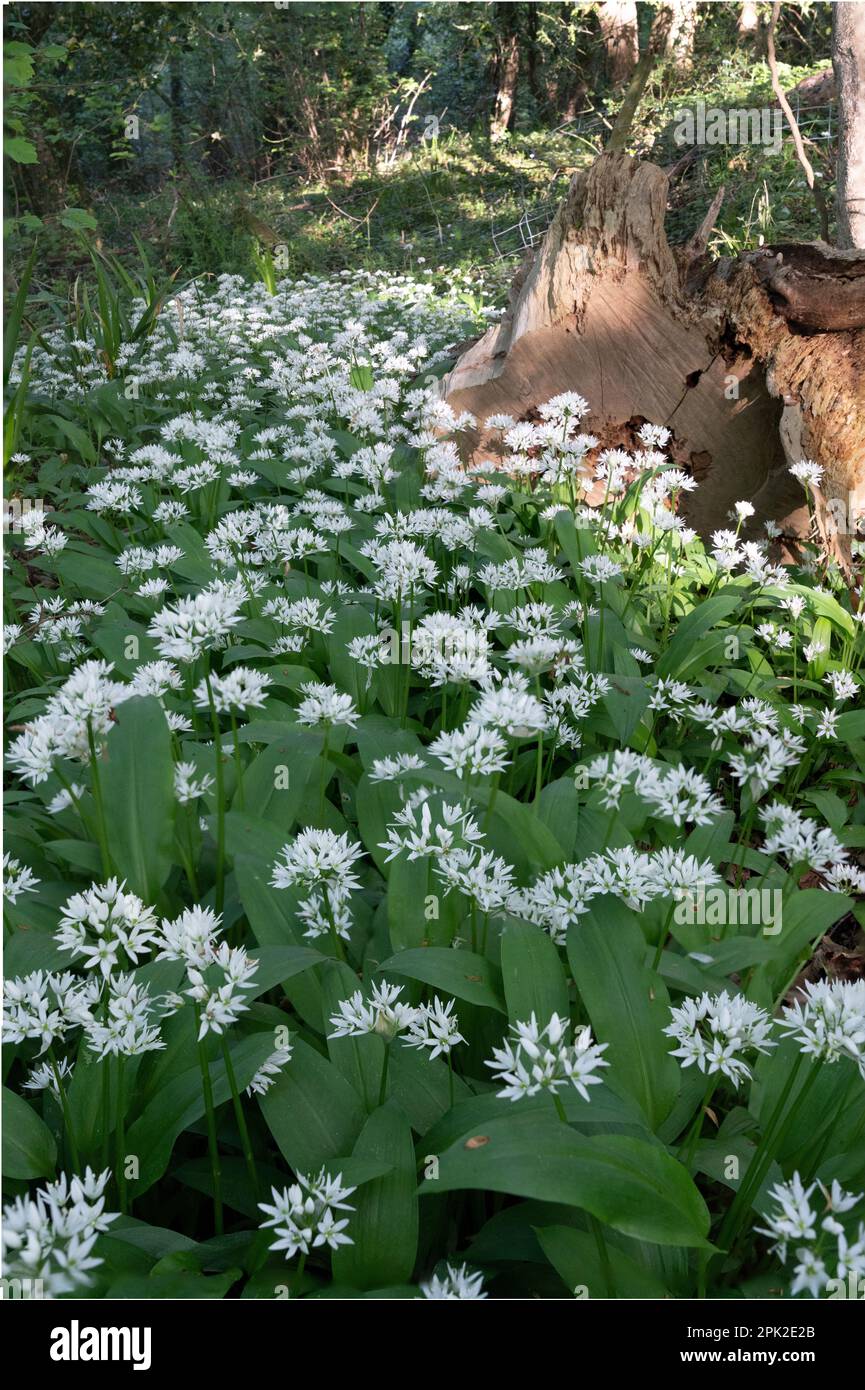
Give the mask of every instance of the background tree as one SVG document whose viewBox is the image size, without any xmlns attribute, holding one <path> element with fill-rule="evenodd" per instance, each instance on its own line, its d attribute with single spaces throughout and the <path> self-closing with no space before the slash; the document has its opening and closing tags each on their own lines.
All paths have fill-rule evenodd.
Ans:
<svg viewBox="0 0 865 1390">
<path fill-rule="evenodd" d="M 605 53 L 605 67 L 607 79 L 613 87 L 619 87 L 630 79 L 639 57 L 637 7 L 633 0 L 601 0 L 597 12 Z"/>
<path fill-rule="evenodd" d="M 843 247 L 865 249 L 865 3 L 841 0 L 833 8 L 832 57 L 838 93 L 840 121 L 837 179 L 838 244 Z"/>
</svg>

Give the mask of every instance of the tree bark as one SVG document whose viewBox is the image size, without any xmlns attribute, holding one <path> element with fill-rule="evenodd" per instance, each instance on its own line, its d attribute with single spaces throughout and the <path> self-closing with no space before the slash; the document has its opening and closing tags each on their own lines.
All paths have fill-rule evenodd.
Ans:
<svg viewBox="0 0 865 1390">
<path fill-rule="evenodd" d="M 500 140 L 513 126 L 520 65 L 520 50 L 518 30 L 517 4 L 495 4 L 495 15 L 497 26 L 501 25 L 497 37 L 497 52 L 495 69 L 496 91 L 490 129 L 491 139 Z"/>
<path fill-rule="evenodd" d="M 737 32 L 740 40 L 755 39 L 759 31 L 760 23 L 757 0 L 743 0 L 740 9 L 737 25 Z"/>
<path fill-rule="evenodd" d="M 832 56 L 839 102 L 840 129 L 837 168 L 837 198 L 838 244 L 845 248 L 865 248 L 865 3 L 840 0 L 833 6 Z"/>
<path fill-rule="evenodd" d="M 697 0 L 670 0 L 669 8 L 671 15 L 665 43 L 665 56 L 671 60 L 676 72 L 683 73 L 689 71 L 693 63 L 695 37 L 698 19 L 698 11 Z"/>
<path fill-rule="evenodd" d="M 639 57 L 637 15 L 635 0 L 601 0 L 598 9 L 598 18 L 605 50 L 605 69 L 607 78 L 613 87 L 619 87 L 630 79 Z"/>
<path fill-rule="evenodd" d="M 818 526 L 843 560 L 849 557 L 849 537 L 831 537 L 831 521 L 865 485 L 865 306 L 858 296 L 865 279 L 865 258 L 822 246 L 785 248 L 781 262 L 769 252 L 718 261 L 694 260 L 695 247 L 674 255 L 663 230 L 669 180 L 661 169 L 619 153 L 606 153 L 575 176 L 540 248 L 514 282 L 509 313 L 461 356 L 441 387 L 456 410 L 469 409 L 481 422 L 471 444 L 476 462 L 495 457 L 494 444 L 482 425 L 489 415 L 504 412 L 521 419 L 558 392 L 577 389 L 591 404 L 589 427 L 602 448 L 628 446 L 641 422 L 665 424 L 672 430 L 671 456 L 701 482 L 686 504 L 688 521 L 704 534 L 723 526 L 735 501 L 748 498 L 755 507 L 754 535 L 765 520 L 779 521 L 790 538 L 802 535 L 810 523 L 800 487 L 788 472 L 791 464 L 806 456 L 825 466 L 824 490 L 817 507 Z M 797 322 L 796 314 L 819 315 L 821 304 L 825 323 L 847 304 L 844 326 L 825 333 Z"/>
</svg>

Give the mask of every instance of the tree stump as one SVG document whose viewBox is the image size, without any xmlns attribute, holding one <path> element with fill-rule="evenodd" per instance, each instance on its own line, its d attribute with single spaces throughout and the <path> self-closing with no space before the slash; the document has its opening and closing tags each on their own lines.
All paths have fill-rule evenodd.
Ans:
<svg viewBox="0 0 865 1390">
<path fill-rule="evenodd" d="M 746 498 L 755 506 L 754 533 L 765 519 L 779 521 L 789 538 L 802 537 L 810 522 L 802 488 L 788 473 L 789 465 L 806 456 L 824 467 L 823 493 L 817 500 L 818 527 L 835 552 L 849 559 L 850 519 L 865 501 L 865 258 L 821 245 L 776 247 L 709 263 L 705 255 L 705 234 L 674 255 L 663 230 L 669 180 L 661 168 L 620 153 L 606 153 L 575 177 L 540 247 L 516 275 L 506 316 L 460 356 L 441 389 L 456 410 L 470 410 L 480 422 L 469 443 L 475 462 L 495 459 L 482 423 L 492 413 L 529 419 L 537 406 L 560 391 L 577 390 L 591 405 L 587 426 L 604 447 L 627 446 L 643 421 L 667 425 L 672 431 L 672 456 L 702 484 L 682 506 L 690 523 L 704 534 L 725 525 L 734 502 Z"/>
</svg>

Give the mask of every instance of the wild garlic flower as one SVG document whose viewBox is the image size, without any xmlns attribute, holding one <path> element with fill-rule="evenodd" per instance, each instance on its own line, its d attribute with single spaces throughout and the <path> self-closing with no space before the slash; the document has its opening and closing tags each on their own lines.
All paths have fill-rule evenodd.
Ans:
<svg viewBox="0 0 865 1390">
<path fill-rule="evenodd" d="M 92 1282 L 92 1271 L 104 1262 L 92 1253 L 97 1239 L 120 1214 L 105 1211 L 105 1192 L 112 1174 L 108 1169 L 97 1175 L 88 1167 L 83 1176 L 63 1177 L 38 1189 L 33 1197 L 20 1196 L 3 1208 L 2 1235 L 2 1263 L 4 1279 L 41 1280 L 43 1297 L 55 1298 L 80 1291 Z"/>
<path fill-rule="evenodd" d="M 469 722 L 461 729 L 440 733 L 430 744 L 428 750 L 430 755 L 460 778 L 490 775 L 501 772 L 509 766 L 508 743 L 496 729 Z"/>
<path fill-rule="evenodd" d="M 435 859 L 433 865 L 436 877 L 450 889 L 454 889 L 470 899 L 482 913 L 499 912 L 506 908 L 515 890 L 513 880 L 514 869 L 501 857 L 473 846 L 468 848 L 455 847 Z"/>
<path fill-rule="evenodd" d="M 812 1299 L 825 1296 L 831 1278 L 845 1285 L 852 1275 L 857 1282 L 865 1277 L 865 1223 L 860 1221 L 856 1230 L 850 1230 L 839 1218 L 854 1210 L 863 1199 L 863 1194 L 848 1192 L 834 1179 L 829 1189 L 817 1181 L 805 1188 L 797 1170 L 789 1181 L 779 1183 L 768 1193 L 776 1206 L 763 1218 L 767 1224 L 754 1230 L 775 1242 L 771 1248 L 783 1264 L 787 1264 L 789 1247 L 793 1246 L 795 1257 L 790 1297 L 807 1292 Z M 819 1187 L 820 1197 L 814 1197 Z"/>
<path fill-rule="evenodd" d="M 350 842 L 346 833 L 338 834 L 328 829 L 305 828 L 299 832 L 292 843 L 285 845 L 281 851 L 282 859 L 274 864 L 271 886 L 278 888 L 286 888 L 299 884 L 312 887 L 325 883 L 351 890 L 361 887 L 354 871 L 356 861 L 366 854 L 360 844 Z"/>
<path fill-rule="evenodd" d="M 133 974 L 111 976 L 98 1015 L 87 1022 L 84 1028 L 88 1046 L 100 1060 L 110 1056 L 134 1056 L 166 1047 L 159 1030 L 157 1007 L 146 986 L 136 984 Z"/>
<path fill-rule="evenodd" d="M 458 804 L 443 803 L 433 809 L 425 799 L 419 808 L 407 802 L 396 814 L 387 831 L 388 838 L 378 846 L 387 851 L 385 858 L 387 863 L 404 852 L 409 861 L 427 857 L 437 858 L 462 845 L 477 844 L 483 837 L 479 827 L 468 809 Z"/>
<path fill-rule="evenodd" d="M 699 999 L 687 998 L 681 1006 L 671 1008 L 672 1022 L 662 1031 L 680 1044 L 670 1055 L 682 1059 L 683 1068 L 696 1064 L 700 1071 L 708 1075 L 719 1073 L 727 1077 L 737 1088 L 741 1080 L 750 1078 L 751 1073 L 741 1054 L 750 1051 L 766 1054 L 775 1044 L 769 1037 L 772 1021 L 768 1013 L 742 996 L 730 995 L 726 991 L 714 996 L 704 993 Z"/>
<path fill-rule="evenodd" d="M 368 773 L 370 782 L 386 782 L 399 780 L 405 773 L 421 770 L 427 766 L 426 760 L 418 754 L 399 753 L 393 756 L 387 756 L 373 761 Z"/>
<path fill-rule="evenodd" d="M 298 723 L 313 727 L 329 727 L 337 725 L 346 725 L 352 728 L 356 726 L 359 715 L 350 695 L 339 691 L 335 686 L 316 682 L 305 682 L 300 688 L 304 696 L 297 710 Z"/>
<path fill-rule="evenodd" d="M 241 608 L 247 597 L 242 587 L 221 581 L 216 581 L 196 594 L 178 599 L 174 606 L 166 606 L 153 617 L 148 630 L 153 638 L 161 655 L 169 660 L 190 663 L 206 650 L 219 649 L 225 646 L 233 628 L 242 620 Z"/>
<path fill-rule="evenodd" d="M 181 804 L 186 804 L 199 798 L 211 790 L 214 785 L 214 778 L 208 773 L 199 773 L 194 763 L 190 761 L 182 761 L 175 764 L 174 769 L 174 792 L 176 800 Z"/>
<path fill-rule="evenodd" d="M 55 758 L 63 758 L 86 763 L 90 757 L 90 737 L 98 745 L 111 731 L 114 721 L 113 709 L 131 694 L 130 687 L 114 680 L 111 675 L 113 668 L 110 663 L 91 659 L 81 664 L 46 703 L 45 713 L 27 725 L 23 733 L 11 743 L 7 752 L 7 763 L 33 786 L 45 781 L 52 771 Z"/>
<path fill-rule="evenodd" d="M 15 904 L 19 896 L 24 893 L 36 891 L 41 880 L 37 879 L 31 869 L 7 852 L 3 856 L 2 866 L 3 874 L 3 895 L 10 903 Z"/>
<path fill-rule="evenodd" d="M 195 906 L 185 909 L 175 920 L 162 919 L 156 943 L 160 948 L 156 956 L 156 960 L 175 960 L 204 969 L 213 961 L 217 945 L 217 939 L 221 930 L 221 918 L 208 907 Z"/>
<path fill-rule="evenodd" d="M 466 1041 L 459 1031 L 459 1020 L 453 1013 L 454 1002 L 450 999 L 445 1003 L 436 995 L 430 1003 L 419 1006 L 415 1011 L 403 1040 L 409 1046 L 420 1049 L 429 1048 L 428 1059 L 432 1060 L 441 1055 L 448 1056 L 455 1046 Z"/>
<path fill-rule="evenodd" d="M 767 855 L 782 855 L 791 867 L 806 866 L 819 872 L 838 867 L 847 862 L 848 854 L 831 829 L 819 825 L 783 803 L 777 801 L 760 810 L 760 818 L 764 823 L 766 834 L 763 849 Z"/>
<path fill-rule="evenodd" d="M 806 486 L 818 487 L 822 481 L 823 467 L 810 459 L 803 459 L 790 466 L 789 470 L 790 474 Z"/>
<path fill-rule="evenodd" d="M 498 1092 L 500 1098 L 515 1101 L 547 1091 L 555 1095 L 560 1090 L 571 1085 L 586 1101 L 590 1099 L 587 1088 L 602 1081 L 594 1072 L 608 1065 L 601 1055 L 608 1045 L 594 1043 L 589 1026 L 580 1030 L 570 1045 L 566 1041 L 568 1022 L 554 1013 L 547 1024 L 540 1027 L 533 1012 L 528 1022 L 516 1022 L 511 1029 L 511 1038 L 504 1041 L 502 1048 L 493 1048 L 493 1058 L 484 1064 L 497 1073 L 496 1080 L 503 1087 Z"/>
<path fill-rule="evenodd" d="M 369 1001 L 365 999 L 361 990 L 355 991 L 350 998 L 339 1001 L 338 1012 L 330 1016 L 330 1024 L 334 1031 L 328 1034 L 328 1038 L 353 1037 L 377 1034 L 389 1043 L 400 1032 L 410 1027 L 416 1015 L 416 1009 L 400 1000 L 402 987 L 383 982 L 372 985 Z"/>
<path fill-rule="evenodd" d="M 53 937 L 60 949 L 71 953 L 73 960 L 81 960 L 87 969 L 100 969 L 105 978 L 118 969 L 127 968 L 129 963 L 137 964 L 140 956 L 147 954 L 158 939 L 158 925 L 155 912 L 133 893 L 127 892 L 125 883 L 113 878 L 103 885 L 95 884 L 89 889 L 70 898 L 62 910 L 60 927 Z"/>
<path fill-rule="evenodd" d="M 797 1042 L 801 1052 L 819 1061 L 834 1063 L 844 1057 L 851 1058 L 865 1079 L 865 980 L 860 979 L 853 982 L 837 980 L 806 981 L 802 988 L 803 997 L 784 1009 L 778 1027 Z"/>
<path fill-rule="evenodd" d="M 261 1223 L 262 1228 L 272 1227 L 277 1238 L 270 1246 L 271 1250 L 284 1252 L 286 1260 L 298 1253 L 308 1255 L 311 1249 L 325 1245 L 332 1249 L 354 1242 L 346 1232 L 350 1218 L 336 1218 L 337 1211 L 354 1211 L 354 1206 L 345 1200 L 357 1189 L 342 1185 L 342 1173 L 332 1177 L 323 1168 L 317 1176 L 297 1174 L 297 1182 L 280 1192 L 272 1187 L 272 1203 L 259 1203 L 260 1208 L 269 1218 Z"/>
<path fill-rule="evenodd" d="M 246 1094 L 250 1096 L 265 1094 L 275 1084 L 278 1077 L 291 1060 L 293 1048 L 290 1040 L 277 1046 L 255 1073 L 246 1090 Z"/>
<path fill-rule="evenodd" d="M 251 977 L 257 972 L 258 964 L 242 947 L 232 947 L 224 940 L 216 950 L 212 960 L 205 970 L 187 964 L 187 975 L 191 987 L 185 993 L 194 1000 L 199 1012 L 199 1041 L 210 1031 L 220 1035 L 237 1020 L 249 1007 L 250 1000 L 244 992 L 255 987 Z M 217 972 L 222 976 L 218 983 L 215 979 Z"/>
<path fill-rule="evenodd" d="M 476 1272 L 470 1272 L 466 1264 L 454 1265 L 446 1262 L 444 1275 L 433 1274 L 429 1280 L 420 1283 L 421 1296 L 427 1300 L 484 1300 L 489 1296 L 483 1289 L 483 1274 Z"/>
<path fill-rule="evenodd" d="M 227 674 L 211 676 L 210 681 L 214 707 L 218 713 L 231 713 L 244 712 L 248 709 L 262 707 L 266 701 L 268 688 L 271 683 L 271 676 L 250 667 L 238 666 L 231 669 Z M 195 691 L 195 702 L 198 709 L 207 709 L 211 703 L 206 681 L 201 681 Z"/>
<path fill-rule="evenodd" d="M 15 1045 L 29 1039 L 40 1042 L 39 1054 L 63 1040 L 70 1029 L 88 1024 L 101 995 L 100 983 L 91 977 L 84 980 L 71 974 L 37 971 L 23 977 L 8 978 L 3 981 L 3 1040 Z"/>
</svg>

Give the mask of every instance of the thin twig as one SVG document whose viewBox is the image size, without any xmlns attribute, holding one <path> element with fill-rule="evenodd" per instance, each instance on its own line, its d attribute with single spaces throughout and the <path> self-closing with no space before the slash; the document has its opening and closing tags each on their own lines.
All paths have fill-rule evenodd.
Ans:
<svg viewBox="0 0 865 1390">
<path fill-rule="evenodd" d="M 808 186 L 812 193 L 820 221 L 822 239 L 828 243 L 829 239 L 829 224 L 828 211 L 822 190 L 815 180 L 814 170 L 806 153 L 800 130 L 780 81 L 775 51 L 774 41 L 775 31 L 781 8 L 780 0 L 774 1 L 771 18 L 766 34 L 767 52 L 767 62 L 770 72 L 773 91 L 789 125 L 797 157 L 804 172 Z"/>
</svg>

